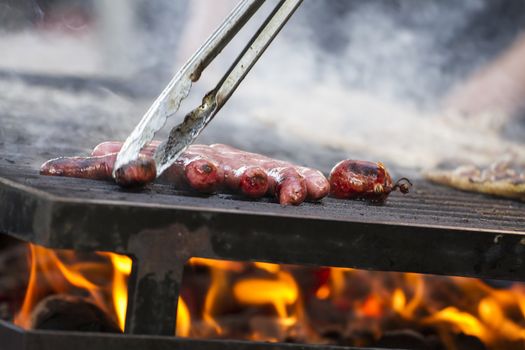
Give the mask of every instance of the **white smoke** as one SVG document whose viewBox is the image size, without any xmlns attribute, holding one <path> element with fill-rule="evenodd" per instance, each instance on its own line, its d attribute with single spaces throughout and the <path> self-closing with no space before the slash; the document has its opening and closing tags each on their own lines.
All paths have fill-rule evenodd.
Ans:
<svg viewBox="0 0 525 350">
<path fill-rule="evenodd" d="M 484 45 L 472 41 L 456 39 L 471 20 L 487 9 L 488 0 L 434 1 L 399 0 L 390 2 L 372 1 L 306 1 L 224 108 L 204 133 L 206 142 L 226 141 L 241 147 L 251 147 L 262 129 L 275 131 L 275 138 L 258 141 L 277 149 L 296 145 L 292 152 L 314 153 L 313 149 L 332 149 L 349 157 L 364 157 L 410 167 L 430 167 L 443 158 L 454 157 L 487 163 L 507 152 L 522 153 L 522 145 L 500 138 L 499 132 L 476 119 L 446 118 L 439 106 L 455 85 L 491 59 L 490 55 L 475 52 Z M 53 111 L 71 113 L 68 120 L 76 120 L 75 125 L 87 123 L 86 113 L 75 113 L 75 105 L 88 112 L 90 103 L 97 106 L 97 112 L 128 117 L 106 118 L 107 127 L 116 138 L 129 133 L 172 74 L 206 38 L 235 4 L 235 0 L 150 1 L 130 0 L 130 20 L 111 20 L 126 13 L 109 9 L 93 23 L 94 31 L 73 36 L 46 32 L 29 31 L 4 34 L 0 43 L 0 70 L 40 72 L 125 79 L 129 86 L 149 93 L 139 100 L 99 90 L 95 95 L 78 92 L 56 93 L 24 84 L 16 85 L 19 97 L 3 93 L 0 106 L 7 116 L 30 93 L 33 104 L 18 115 L 30 114 L 35 106 L 45 111 L 48 118 L 52 118 Z M 200 96 L 213 87 L 262 19 L 261 14 L 205 73 L 172 125 L 198 104 Z M 61 131 L 50 127 L 43 139 L 50 139 Z M 225 130 L 235 130 L 234 134 L 214 137 Z M 449 47 L 448 42 L 460 42 L 460 47 Z M 108 135 L 102 131 L 93 143 Z M 510 46 L 510 41 L 501 44 L 502 48 Z M 9 82 L 0 86 L 7 90 Z M 269 1 L 266 10 L 276 1 Z M 62 99 L 67 106 L 59 107 Z M 495 117 L 491 116 L 489 126 Z"/>
<path fill-rule="evenodd" d="M 486 1 L 470 0 L 450 9 L 409 1 L 399 3 L 411 5 L 411 20 L 423 22 L 418 26 L 407 26 L 391 13 L 385 12 L 385 7 L 377 2 L 358 7 L 341 18 L 332 20 L 337 22 L 336 31 L 349 43 L 336 53 L 324 50 L 311 38 L 315 31 L 323 30 L 323 24 L 307 22 L 312 18 L 300 14 L 293 20 L 248 77 L 230 103 L 214 123 L 231 122 L 249 127 L 255 122 L 272 128 L 285 138 L 294 140 L 304 145 L 304 152 L 313 147 L 325 147 L 344 150 L 349 157 L 363 156 L 411 167 L 431 167 L 444 158 L 457 158 L 482 163 L 489 162 L 507 152 L 523 153 L 523 146 L 501 139 L 497 130 L 479 124 L 479 119 L 472 123 L 456 117 L 447 118 L 440 109 L 441 100 L 459 79 L 463 79 L 475 66 L 466 67 L 459 75 L 456 68 L 449 76 L 442 70 L 450 58 L 442 43 L 457 34 L 467 19 L 483 9 Z M 306 2 L 303 10 L 324 11 L 323 2 Z"/>
</svg>

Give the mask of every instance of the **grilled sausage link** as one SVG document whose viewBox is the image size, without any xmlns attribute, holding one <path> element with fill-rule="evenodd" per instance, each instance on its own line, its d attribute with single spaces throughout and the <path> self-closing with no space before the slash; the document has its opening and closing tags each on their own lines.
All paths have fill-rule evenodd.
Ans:
<svg viewBox="0 0 525 350">
<path fill-rule="evenodd" d="M 161 176 L 161 181 L 167 182 L 175 185 L 180 188 L 186 188 L 198 191 L 204 193 L 212 193 L 218 190 L 223 181 L 221 172 L 217 165 L 212 161 L 201 156 L 192 154 L 187 152 L 180 156 L 178 160 Z M 94 148 L 91 154 L 93 156 L 101 156 L 120 152 L 123 143 L 115 141 L 102 142 Z M 157 141 L 152 141 L 141 150 L 140 155 L 152 157 L 160 143 Z"/>
<path fill-rule="evenodd" d="M 224 175 L 216 163 L 204 157 L 199 156 L 195 157 L 184 153 L 176 162 L 161 175 L 161 181 L 174 185 L 179 188 L 185 188 L 194 190 L 203 193 L 213 193 L 220 189 L 224 180 Z"/>
<path fill-rule="evenodd" d="M 341 199 L 352 199 L 365 200 L 376 203 L 384 203 L 391 192 L 398 189 L 403 193 L 408 193 L 411 185 L 410 181 L 404 177 L 394 184 L 390 175 L 384 165 L 380 162 L 376 163 L 372 162 L 355 160 L 344 160 L 337 164 L 332 170 L 330 176 L 330 186 L 332 196 Z"/>
<path fill-rule="evenodd" d="M 49 160 L 42 165 L 40 169 L 40 174 L 48 176 L 60 176 L 81 178 L 99 180 L 107 180 L 112 178 L 112 171 L 116 158 L 116 154 L 108 154 L 103 156 L 91 157 L 62 157 Z"/>
<path fill-rule="evenodd" d="M 217 152 L 211 150 L 209 146 L 196 145 L 191 147 L 179 157 L 175 164 L 162 175 L 161 179 L 179 186 L 189 187 L 200 192 L 210 193 L 222 188 L 241 193 L 252 198 L 258 198 L 262 197 L 267 193 L 268 187 L 268 178 L 266 172 L 261 167 L 247 166 L 238 160 L 223 156 Z M 122 146 L 122 142 L 115 142 L 111 141 L 102 143 L 95 147 L 92 153 L 95 156 L 106 154 L 108 152 L 119 152 Z M 160 142 L 152 142 L 142 149 L 141 153 L 153 155 Z"/>
<path fill-rule="evenodd" d="M 288 162 L 277 160 L 258 154 L 242 151 L 226 145 L 217 144 L 212 146 L 200 145 L 191 145 L 159 179 L 181 187 L 186 187 L 205 193 L 226 190 L 240 193 L 251 198 L 258 198 L 268 195 L 275 196 L 282 205 L 298 205 L 307 199 L 317 201 L 329 194 L 330 184 L 322 173 L 314 169 L 297 166 Z M 69 158 L 64 162 L 50 161 L 43 166 L 42 174 L 110 180 L 116 157 L 122 146 L 121 142 L 110 141 L 99 144 L 92 150 L 92 157 L 82 158 Z M 152 158 L 160 142 L 153 141 L 141 150 L 142 161 L 118 170 L 116 180 L 122 185 L 127 186 L 152 180 L 146 175 L 152 169 L 146 160 Z"/>
<path fill-rule="evenodd" d="M 111 180 L 113 169 L 117 154 L 113 153 L 108 155 L 93 157 L 64 157 L 50 160 L 42 165 L 40 171 L 40 175 L 72 177 L 99 180 Z M 117 171 L 115 180 L 121 187 L 136 187 L 143 186 L 155 180 L 156 176 L 156 168 L 153 159 L 142 156 L 140 158 L 128 164 Z"/>
<path fill-rule="evenodd" d="M 281 205 L 298 205 L 305 201 L 308 194 L 307 185 L 304 177 L 295 168 L 289 167 L 282 167 L 270 170 L 269 176 L 274 179 L 275 187 L 273 190 Z"/>
<path fill-rule="evenodd" d="M 294 179 L 295 186 L 302 186 L 303 180 L 306 186 L 306 198 L 301 201 L 306 199 L 314 201 L 320 200 L 328 195 L 330 191 L 330 185 L 327 179 L 320 171 L 313 169 L 304 167 L 300 167 L 288 162 L 273 159 L 263 155 L 242 151 L 230 146 L 222 144 L 215 144 L 210 146 L 214 150 L 224 155 L 228 155 L 245 163 L 256 165 L 260 167 L 270 174 L 270 171 L 273 176 L 269 176 L 269 194 L 275 194 L 279 199 L 281 191 L 276 192 L 276 188 L 281 189 L 282 185 L 278 180 L 285 181 L 282 179 L 290 177 L 280 176 L 284 169 L 295 169 L 296 173 L 291 171 L 287 173 Z M 287 188 L 292 180 L 288 180 L 283 193 L 292 193 L 295 191 Z M 302 193 L 297 197 L 302 199 Z M 279 168 L 281 171 L 274 171 Z"/>
</svg>

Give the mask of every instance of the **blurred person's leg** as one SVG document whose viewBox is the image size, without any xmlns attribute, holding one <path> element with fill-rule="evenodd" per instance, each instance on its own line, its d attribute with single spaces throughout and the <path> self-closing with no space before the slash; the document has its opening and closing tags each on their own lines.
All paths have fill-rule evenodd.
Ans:
<svg viewBox="0 0 525 350">
<path fill-rule="evenodd" d="M 231 11 L 239 0 L 191 0 L 190 5 L 183 32 L 183 36 L 179 52 L 177 56 L 179 64 L 186 61 L 204 42 L 214 30 L 226 17 Z"/>
<path fill-rule="evenodd" d="M 459 113 L 462 117 L 470 118 L 478 124 L 485 122 L 487 126 L 497 130 L 503 128 L 510 120 L 523 116 L 525 109 L 525 32 L 509 49 L 504 52 L 491 63 L 477 71 L 464 82 L 459 85 L 447 100 L 447 109 L 454 113 Z"/>
<path fill-rule="evenodd" d="M 188 5 L 188 0 L 157 0 L 153 1 L 145 0 L 96 0 L 97 16 L 99 20 L 99 34 L 101 45 L 105 58 L 103 63 L 108 73 L 121 78 L 130 78 L 140 83 L 135 86 L 138 90 L 148 94 L 156 94 L 169 80 L 175 71 L 177 53 Z"/>
<path fill-rule="evenodd" d="M 37 2 L 33 0 L 0 0 L 0 30 L 4 30 L 8 31 L 21 29 L 31 27 L 34 23 L 42 18 L 43 14 Z"/>
<path fill-rule="evenodd" d="M 136 5 L 136 1 L 120 0 L 114 0 L 110 1 L 102 0 L 95 0 L 97 12 L 98 23 L 97 27 L 103 55 L 103 60 L 102 64 L 107 75 L 119 77 L 127 77 L 139 69 L 140 62 L 137 58 L 137 46 L 132 43 L 136 37 L 135 19 Z"/>
</svg>

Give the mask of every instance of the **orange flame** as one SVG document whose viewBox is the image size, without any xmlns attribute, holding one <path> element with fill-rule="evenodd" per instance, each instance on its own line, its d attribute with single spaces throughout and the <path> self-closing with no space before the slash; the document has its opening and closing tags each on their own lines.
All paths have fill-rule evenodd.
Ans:
<svg viewBox="0 0 525 350">
<path fill-rule="evenodd" d="M 131 271 L 131 258 L 111 253 L 98 253 L 97 257 L 102 258 L 99 262 L 86 262 L 79 259 L 73 251 L 53 250 L 29 244 L 30 256 L 30 273 L 28 286 L 21 309 L 15 317 L 14 324 L 26 328 L 31 328 L 31 314 L 38 303 L 48 295 L 66 293 L 75 293 L 79 291 L 84 291 L 88 293 L 89 299 L 109 315 L 113 317 L 123 331 L 127 305 L 127 279 Z M 98 283 L 97 279 L 107 279 L 102 277 L 111 275 L 113 273 L 113 282 L 108 285 Z"/>
<path fill-rule="evenodd" d="M 243 338 L 267 341 L 281 341 L 289 336 L 310 341 L 324 341 L 312 322 L 317 317 L 309 317 L 307 303 L 315 300 L 314 306 L 322 305 L 322 312 L 342 313 L 336 319 L 349 314 L 347 329 L 365 330 L 379 339 L 383 331 L 381 327 L 399 322 L 405 327 L 410 325 L 425 332 L 432 328 L 448 349 L 456 349 L 453 335 L 463 334 L 478 338 L 490 349 L 514 348 L 512 344 L 519 344 L 525 347 L 525 286 L 510 283 L 506 288 L 497 289 L 480 280 L 467 278 L 427 276 L 417 274 L 372 272 L 349 269 L 322 269 L 322 275 L 317 282 L 306 282 L 297 278 L 306 271 L 291 267 L 266 263 L 244 263 L 195 258 L 188 263 L 192 266 L 204 266 L 209 286 L 200 301 L 192 294 L 191 304 L 179 297 L 177 321 L 177 337 L 228 337 L 232 331 L 222 317 L 229 312 L 238 312 L 244 308 L 251 314 L 258 312 L 265 320 L 258 319 L 248 325 L 251 333 Z M 31 313 L 38 302 L 50 294 L 87 292 L 89 299 L 115 320 L 124 331 L 128 298 L 127 282 L 132 269 L 131 258 L 111 253 L 97 253 L 97 259 L 80 260 L 77 254 L 67 251 L 55 251 L 30 244 L 31 260 L 30 278 L 23 305 L 15 319 L 15 324 L 27 328 L 31 327 Z M 299 286 L 309 286 L 304 290 Z"/>
<path fill-rule="evenodd" d="M 458 329 L 465 334 L 477 337 L 485 341 L 489 340 L 486 337 L 487 332 L 485 326 L 473 315 L 469 313 L 461 311 L 454 307 L 448 307 L 427 318 L 425 321 L 430 324 L 437 323 L 448 323 L 454 325 Z"/>
<path fill-rule="evenodd" d="M 190 313 L 188 308 L 186 304 L 182 298 L 179 298 L 178 302 L 176 330 L 176 335 L 179 337 L 187 337 L 190 335 L 191 319 Z"/>
<path fill-rule="evenodd" d="M 277 314 L 284 325 L 293 325 L 296 321 L 296 317 L 288 314 L 287 307 L 294 304 L 299 299 L 299 289 L 293 277 L 288 273 L 280 270 L 276 275 L 276 279 L 246 279 L 236 283 L 233 288 L 233 292 L 235 297 L 240 303 L 248 305 L 273 305 Z"/>
<path fill-rule="evenodd" d="M 120 329 L 124 332 L 128 300 L 128 286 L 127 282 L 132 270 L 132 261 L 129 257 L 112 253 L 105 253 L 110 259 L 113 265 L 114 270 L 113 275 L 113 284 L 112 293 L 114 309 L 115 309 Z"/>
</svg>

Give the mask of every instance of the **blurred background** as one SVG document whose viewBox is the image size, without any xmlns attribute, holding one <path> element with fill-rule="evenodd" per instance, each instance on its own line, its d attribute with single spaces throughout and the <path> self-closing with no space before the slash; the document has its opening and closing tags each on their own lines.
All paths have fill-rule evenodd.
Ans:
<svg viewBox="0 0 525 350">
<path fill-rule="evenodd" d="M 509 154 L 524 156 L 525 124 L 525 2 L 510 0 L 419 1 L 415 0 L 333 0 L 329 1 L 305 0 L 302 6 L 241 86 L 230 102 L 202 135 L 200 142 L 221 142 L 314 166 L 327 173 L 336 160 L 343 158 L 366 158 L 402 168 L 423 169 L 449 158 L 481 164 L 491 162 Z M 125 138 L 173 75 L 232 9 L 237 0 L 0 0 L 0 150 L 17 151 L 29 146 L 47 150 L 40 157 L 78 154 L 88 150 L 101 141 Z M 206 72 L 169 126 L 181 120 L 184 114 L 197 105 L 202 95 L 214 85 L 264 17 L 262 12 Z M 277 1 L 269 0 L 265 10 Z"/>
</svg>

